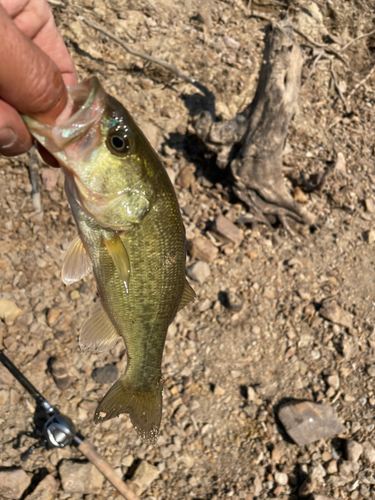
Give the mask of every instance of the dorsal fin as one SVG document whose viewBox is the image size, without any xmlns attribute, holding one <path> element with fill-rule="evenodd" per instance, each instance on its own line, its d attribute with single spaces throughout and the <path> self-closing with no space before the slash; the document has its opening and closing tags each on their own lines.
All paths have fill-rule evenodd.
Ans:
<svg viewBox="0 0 375 500">
<path fill-rule="evenodd" d="M 185 278 L 185 283 L 183 292 L 181 300 L 179 306 L 178 311 L 185 307 L 187 304 L 196 298 L 196 295 L 194 291 Z"/>
<path fill-rule="evenodd" d="M 81 328 L 79 342 L 81 350 L 89 351 L 95 353 L 104 352 L 108 351 L 114 347 L 118 338 L 120 335 L 110 320 L 107 314 L 100 303 L 96 307 L 92 315 L 87 319 L 86 319 Z"/>
<path fill-rule="evenodd" d="M 118 234 L 119 233 L 114 233 L 113 238 L 110 240 L 103 238 L 103 241 L 114 263 L 120 277 L 124 284 L 127 295 L 129 292 L 130 264 L 130 260 L 126 249 L 123 243 Z"/>
<path fill-rule="evenodd" d="M 61 276 L 63 283 L 69 285 L 78 281 L 83 278 L 91 272 L 93 268 L 93 266 L 79 235 L 70 243 L 70 244 L 64 258 L 62 267 Z"/>
</svg>

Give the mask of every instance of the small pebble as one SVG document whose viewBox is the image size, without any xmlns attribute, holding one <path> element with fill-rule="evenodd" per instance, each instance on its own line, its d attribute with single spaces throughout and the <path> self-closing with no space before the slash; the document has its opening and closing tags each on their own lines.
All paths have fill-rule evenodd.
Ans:
<svg viewBox="0 0 375 500">
<path fill-rule="evenodd" d="M 195 167 L 190 165 L 190 166 L 185 167 L 179 174 L 176 181 L 177 185 L 178 185 L 183 188 L 188 189 L 195 181 L 195 173 L 196 169 Z"/>
<path fill-rule="evenodd" d="M 373 445 L 368 441 L 365 441 L 362 446 L 363 446 L 363 451 L 362 456 L 364 460 L 371 464 L 375 463 L 375 449 Z"/>
<path fill-rule="evenodd" d="M 141 492 L 145 490 L 148 486 L 150 486 L 153 481 L 159 477 L 160 473 L 159 469 L 145 460 L 142 460 L 135 472 L 131 480 L 140 490 Z"/>
<path fill-rule="evenodd" d="M 340 151 L 337 155 L 337 157 L 335 165 L 335 171 L 340 174 L 345 176 L 346 174 L 346 160 L 344 154 L 341 152 Z"/>
<path fill-rule="evenodd" d="M 217 257 L 218 253 L 218 248 L 213 245 L 208 239 L 203 237 L 198 237 L 200 238 L 195 238 L 189 242 L 188 247 L 189 253 L 193 258 L 209 263 L 213 261 Z"/>
<path fill-rule="evenodd" d="M 202 284 L 211 274 L 210 268 L 208 264 L 202 261 L 198 261 L 193 264 L 187 268 L 186 272 L 187 272 L 188 277 Z"/>
<path fill-rule="evenodd" d="M 337 473 L 338 468 L 337 465 L 337 461 L 335 460 L 330 460 L 326 466 L 326 470 L 327 474 L 333 474 Z"/>
<path fill-rule="evenodd" d="M 225 36 L 223 38 L 224 43 L 230 48 L 237 50 L 240 48 L 240 43 L 231 37 Z"/>
<path fill-rule="evenodd" d="M 215 219 L 212 230 L 222 236 L 236 245 L 240 245 L 243 240 L 243 231 L 230 221 L 223 215 L 218 215 Z"/>
<path fill-rule="evenodd" d="M 336 324 L 343 326 L 347 328 L 352 328 L 353 324 L 353 318 L 352 314 L 347 311 L 343 310 L 334 300 L 326 300 L 323 304 L 319 311 L 320 316 Z"/>
<path fill-rule="evenodd" d="M 288 475 L 285 473 L 279 472 L 275 472 L 274 476 L 275 480 L 275 482 L 279 485 L 284 486 L 288 484 Z"/>
<path fill-rule="evenodd" d="M 7 299 L 2 299 L 1 297 L 0 302 L 0 318 L 4 320 L 7 325 L 13 325 L 17 318 L 22 315 L 23 311 L 12 301 Z"/>
<path fill-rule="evenodd" d="M 351 462 L 358 462 L 359 459 L 362 453 L 363 449 L 362 445 L 356 441 L 352 440 L 346 440 L 345 445 L 345 447 L 346 459 Z"/>
<path fill-rule="evenodd" d="M 367 198 L 366 197 L 365 202 L 366 211 L 370 213 L 374 213 L 375 210 L 374 201 L 372 198 Z"/>
<path fill-rule="evenodd" d="M 340 386 L 340 381 L 338 376 L 336 375 L 332 375 L 327 377 L 327 384 L 335 390 L 338 390 Z"/>
</svg>

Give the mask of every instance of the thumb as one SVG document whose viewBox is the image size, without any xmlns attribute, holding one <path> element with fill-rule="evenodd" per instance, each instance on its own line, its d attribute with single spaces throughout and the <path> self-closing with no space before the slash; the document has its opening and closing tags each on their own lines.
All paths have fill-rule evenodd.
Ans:
<svg viewBox="0 0 375 500">
<path fill-rule="evenodd" d="M 31 147 L 32 140 L 19 114 L 25 114 L 31 116 L 41 122 L 52 124 L 65 108 L 67 104 L 67 91 L 60 72 L 54 62 L 35 44 L 28 39 L 18 28 L 2 7 L 0 5 L 0 153 L 8 156 L 23 153 Z M 7 140 L 3 141 L 2 137 L 6 136 Z"/>
</svg>

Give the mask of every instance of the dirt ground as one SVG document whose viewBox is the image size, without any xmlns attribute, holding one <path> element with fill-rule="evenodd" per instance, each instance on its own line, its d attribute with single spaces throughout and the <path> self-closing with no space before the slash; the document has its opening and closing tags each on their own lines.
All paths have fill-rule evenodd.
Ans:
<svg viewBox="0 0 375 500">
<path fill-rule="evenodd" d="M 375 65 L 375 35 L 363 37 L 346 48 L 346 43 L 374 29 L 374 0 L 288 0 L 288 9 L 277 0 L 151 0 L 53 0 L 52 4 L 58 26 L 75 62 L 80 79 L 97 74 L 105 88 L 127 107 L 176 179 L 175 185 L 189 239 L 204 237 L 220 249 L 209 265 L 211 275 L 201 283 L 191 281 L 199 299 L 179 312 L 168 333 L 163 364 L 165 383 L 161 432 L 156 447 L 140 442 L 126 415 L 95 427 L 93 420 L 94 407 L 111 385 L 93 380 L 93 370 L 113 363 L 122 374 L 126 361 L 121 343 L 108 354 L 91 355 L 80 352 L 77 341 L 80 327 L 94 307 L 96 288 L 92 275 L 67 288 L 59 278 L 64 251 L 76 232 L 64 191 L 62 173 L 42 165 L 39 178 L 44 217 L 33 211 L 27 156 L 0 160 L 0 299 L 12 300 L 24 313 L 13 323 L 0 321 L 4 350 L 48 399 L 76 422 L 77 427 L 127 480 L 142 459 L 157 467 L 161 473 L 142 494 L 143 499 L 295 499 L 318 493 L 338 499 L 375 499 L 374 464 L 359 459 L 358 466 L 345 473 L 343 439 L 349 438 L 361 443 L 374 439 L 375 423 L 374 355 L 375 351 L 375 184 L 374 153 L 375 107 L 374 74 L 358 86 Z M 247 210 L 231 193 L 231 183 L 225 171 L 219 171 L 194 134 L 194 118 L 208 104 L 196 88 L 156 65 L 131 55 L 109 38 L 84 23 L 83 16 L 126 41 L 133 48 L 169 61 L 210 89 L 216 97 L 216 114 L 228 120 L 252 100 L 262 57 L 265 19 L 249 16 L 250 8 L 278 21 L 287 11 L 293 25 L 309 38 L 296 35 L 305 57 L 298 111 L 291 124 L 284 155 L 285 181 L 294 195 L 316 218 L 316 224 L 291 236 L 281 227 L 237 223 Z M 59 467 L 63 459 L 82 460 L 77 449 L 49 450 L 38 447 L 24 463 L 19 456 L 35 441 L 25 435 L 18 450 L 12 447 L 18 433 L 32 428 L 31 399 L 19 385 L 0 370 L 0 464 L 3 469 L 23 468 L 33 481 L 21 498 L 25 499 L 48 473 L 57 479 L 57 491 L 51 499 L 113 500 L 119 497 L 107 481 L 98 494 L 66 493 L 60 482 Z M 275 405 L 289 397 L 304 398 L 333 405 L 347 431 L 343 436 L 300 447 L 288 441 L 276 423 Z M 210 231 L 210 222 L 221 213 L 243 230 L 244 238 L 239 246 L 223 244 Z M 64 360 L 72 380 L 70 388 L 59 390 L 47 367 L 52 357 Z M 321 308 L 329 301 L 342 319 L 335 322 L 322 318 Z M 179 181 L 179 173 L 190 165 L 193 176 L 187 185 Z M 310 489 L 300 488 L 308 475 L 314 476 Z M 234 295 L 235 306 L 231 308 L 223 298 Z M 318 189 L 312 188 L 325 173 L 325 183 Z M 334 459 L 339 468 L 326 467 Z M 326 380 L 336 374 L 335 385 Z M 187 266 L 195 261 L 189 254 Z"/>
</svg>

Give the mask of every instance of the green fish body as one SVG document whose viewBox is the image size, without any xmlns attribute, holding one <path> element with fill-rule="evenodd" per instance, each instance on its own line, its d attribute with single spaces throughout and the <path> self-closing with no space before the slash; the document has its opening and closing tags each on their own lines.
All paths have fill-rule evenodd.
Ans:
<svg viewBox="0 0 375 500">
<path fill-rule="evenodd" d="M 70 89 L 70 95 L 78 110 L 67 122 L 51 127 L 39 124 L 30 118 L 23 117 L 31 133 L 58 159 L 66 174 L 65 189 L 73 212 L 79 235 L 67 252 L 62 271 L 63 281 L 68 284 L 78 280 L 93 270 L 101 303 L 82 327 L 80 335 L 80 347 L 97 353 L 113 347 L 119 335 L 125 340 L 128 362 L 126 373 L 112 386 L 95 411 L 96 424 L 127 412 L 138 433 L 147 440 L 154 441 L 158 435 L 162 406 L 162 385 L 161 364 L 167 330 L 177 311 L 196 296 L 185 279 L 185 233 L 175 192 L 161 161 L 127 111 L 119 102 L 104 92 L 97 78 L 91 78 Z"/>
</svg>

